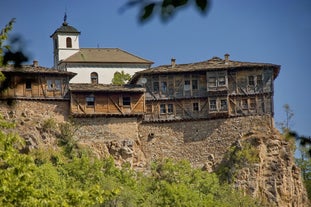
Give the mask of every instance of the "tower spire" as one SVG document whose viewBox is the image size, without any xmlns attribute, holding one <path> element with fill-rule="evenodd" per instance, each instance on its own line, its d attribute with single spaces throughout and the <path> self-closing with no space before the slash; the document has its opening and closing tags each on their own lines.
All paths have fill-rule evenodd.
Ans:
<svg viewBox="0 0 311 207">
<path fill-rule="evenodd" d="M 67 20 L 67 11 L 65 11 L 64 18 L 63 26 L 67 26 L 68 25 Z"/>
</svg>

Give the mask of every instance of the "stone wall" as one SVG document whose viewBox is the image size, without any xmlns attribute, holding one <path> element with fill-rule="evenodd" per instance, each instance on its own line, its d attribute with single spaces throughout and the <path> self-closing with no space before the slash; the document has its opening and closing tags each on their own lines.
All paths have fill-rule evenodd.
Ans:
<svg viewBox="0 0 311 207">
<path fill-rule="evenodd" d="M 42 121 L 43 120 L 52 118 L 59 122 L 66 121 L 68 120 L 69 110 L 69 101 L 64 100 L 60 101 L 52 100 L 54 101 L 43 100 L 45 101 L 39 100 L 18 100 L 11 99 L 7 100 L 0 100 L 0 113 L 7 119 L 12 119 L 18 121 L 26 122 L 32 120 Z"/>
<path fill-rule="evenodd" d="M 77 129 L 74 135 L 74 138 L 79 141 L 80 144 L 87 146 L 91 148 L 94 154 L 100 157 L 112 156 L 115 160 L 116 164 L 120 166 L 125 163 L 130 163 L 132 167 L 137 168 L 142 168 L 146 166 L 144 153 L 141 150 L 141 145 L 138 139 L 138 122 L 137 117 L 127 117 L 129 118 L 121 117 L 96 117 L 92 118 L 77 118 L 73 119 L 74 124 Z"/>
<path fill-rule="evenodd" d="M 126 139 L 136 140 L 138 135 L 138 122 L 136 117 L 129 118 L 103 117 L 96 117 L 92 118 L 76 118 L 73 120 L 75 124 L 78 128 L 75 134 L 75 137 L 81 140 L 128 140 Z"/>
<path fill-rule="evenodd" d="M 248 133 L 253 130 L 259 130 L 266 131 L 271 129 L 272 117 L 268 116 L 251 116 L 226 119 L 205 120 L 197 121 L 189 121 L 165 123 L 144 123 L 139 125 L 139 136 L 142 146 L 142 150 L 145 154 L 147 161 L 147 163 L 153 160 L 164 158 L 185 159 L 189 160 L 194 167 L 202 167 L 209 162 L 209 165 L 213 166 L 220 162 L 224 154 L 227 150 L 236 140 L 240 139 L 243 135 Z"/>
</svg>

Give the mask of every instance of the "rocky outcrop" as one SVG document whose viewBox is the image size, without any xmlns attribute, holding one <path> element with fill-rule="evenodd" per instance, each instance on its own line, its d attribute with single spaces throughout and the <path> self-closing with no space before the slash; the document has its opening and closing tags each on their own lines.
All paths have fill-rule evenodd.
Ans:
<svg viewBox="0 0 311 207">
<path fill-rule="evenodd" d="M 309 206 L 306 191 L 302 182 L 300 169 L 295 164 L 293 156 L 293 149 L 294 143 L 286 141 L 284 139 L 276 130 L 268 134 L 257 132 L 247 136 L 243 136 L 241 140 L 230 147 L 241 151 L 245 150 L 245 143 L 250 144 L 254 152 L 253 156 L 257 156 L 257 159 L 250 160 L 244 159 L 243 163 L 236 160 L 233 163 L 232 156 L 228 160 L 224 160 L 224 164 L 231 170 L 231 175 L 233 175 L 232 181 L 236 187 L 241 189 L 248 194 L 261 199 L 271 206 L 290 207 L 302 207 Z"/>
</svg>

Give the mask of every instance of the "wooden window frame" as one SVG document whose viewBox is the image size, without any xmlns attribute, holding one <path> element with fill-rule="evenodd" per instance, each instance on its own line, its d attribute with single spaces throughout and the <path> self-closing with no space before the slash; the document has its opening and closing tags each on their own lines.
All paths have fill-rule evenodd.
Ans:
<svg viewBox="0 0 311 207">
<path fill-rule="evenodd" d="M 122 96 L 122 101 L 123 107 L 131 107 L 131 97 L 129 96 L 124 96 L 123 98 Z"/>
<path fill-rule="evenodd" d="M 219 76 L 218 79 L 218 86 L 226 86 L 226 76 Z"/>
<path fill-rule="evenodd" d="M 192 105 L 193 112 L 199 112 L 200 109 L 199 104 L 198 102 L 193 102 Z"/>
<path fill-rule="evenodd" d="M 198 90 L 199 86 L 198 88 L 198 80 L 197 79 L 193 79 L 192 82 L 192 90 Z"/>
<path fill-rule="evenodd" d="M 241 108 L 245 110 L 249 109 L 248 108 L 248 99 L 242 99 L 241 102 Z"/>
<path fill-rule="evenodd" d="M 227 111 L 228 109 L 228 104 L 227 99 L 221 99 L 220 102 L 220 110 L 223 111 Z"/>
<path fill-rule="evenodd" d="M 47 90 L 54 90 L 54 81 L 52 79 L 48 79 L 46 83 L 47 85 Z"/>
<path fill-rule="evenodd" d="M 210 111 L 217 111 L 217 100 L 216 99 L 212 99 L 210 100 L 209 101 L 209 107 Z M 213 105 L 212 103 L 213 101 Z"/>
<path fill-rule="evenodd" d="M 61 81 L 60 79 L 55 79 L 54 82 L 54 90 L 60 91 L 62 86 Z"/>
<path fill-rule="evenodd" d="M 168 103 L 170 104 L 167 104 L 167 113 L 169 114 L 173 114 L 174 112 L 174 105 L 172 103 Z"/>
<path fill-rule="evenodd" d="M 153 84 L 153 92 L 159 92 L 159 82 L 158 81 L 154 81 Z"/>
<path fill-rule="evenodd" d="M 86 107 L 91 107 L 89 108 L 95 107 L 95 97 L 91 95 L 92 96 L 87 96 L 86 99 Z"/>
<path fill-rule="evenodd" d="M 167 91 L 167 82 L 165 81 L 161 81 L 161 93 L 166 93 Z"/>
<path fill-rule="evenodd" d="M 191 81 L 189 80 L 184 80 L 184 89 L 185 91 L 189 91 L 190 89 Z"/>
<path fill-rule="evenodd" d="M 256 98 L 250 98 L 249 104 L 249 108 L 253 110 L 256 109 L 257 104 L 256 103 Z"/>
<path fill-rule="evenodd" d="M 217 77 L 209 77 L 208 80 L 208 87 L 217 87 Z M 214 81 L 211 81 L 212 80 Z"/>
<path fill-rule="evenodd" d="M 47 79 L 47 83 L 46 81 L 47 86 L 47 90 L 50 91 L 54 91 L 52 90 L 56 91 L 60 91 L 62 86 L 62 84 L 61 79 Z"/>
<path fill-rule="evenodd" d="M 263 84 L 263 79 L 262 75 L 257 75 L 256 78 L 256 83 L 259 87 L 260 86 Z"/>
<path fill-rule="evenodd" d="M 166 114 L 166 104 L 160 104 L 160 114 Z"/>
<path fill-rule="evenodd" d="M 254 76 L 248 76 L 248 85 L 251 86 L 255 86 L 255 80 Z"/>
</svg>

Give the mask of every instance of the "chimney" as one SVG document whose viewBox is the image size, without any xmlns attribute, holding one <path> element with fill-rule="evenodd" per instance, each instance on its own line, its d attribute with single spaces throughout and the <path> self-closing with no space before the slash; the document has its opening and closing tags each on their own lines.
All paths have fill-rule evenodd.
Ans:
<svg viewBox="0 0 311 207">
<path fill-rule="evenodd" d="M 176 64 L 176 59 L 175 58 L 171 58 L 171 67 L 174 68 Z"/>
<path fill-rule="evenodd" d="M 33 60 L 33 67 L 38 67 L 38 61 L 37 60 Z"/>
<path fill-rule="evenodd" d="M 227 52 L 224 56 L 225 60 L 225 64 L 228 64 L 229 62 L 229 56 L 230 56 Z"/>
</svg>

